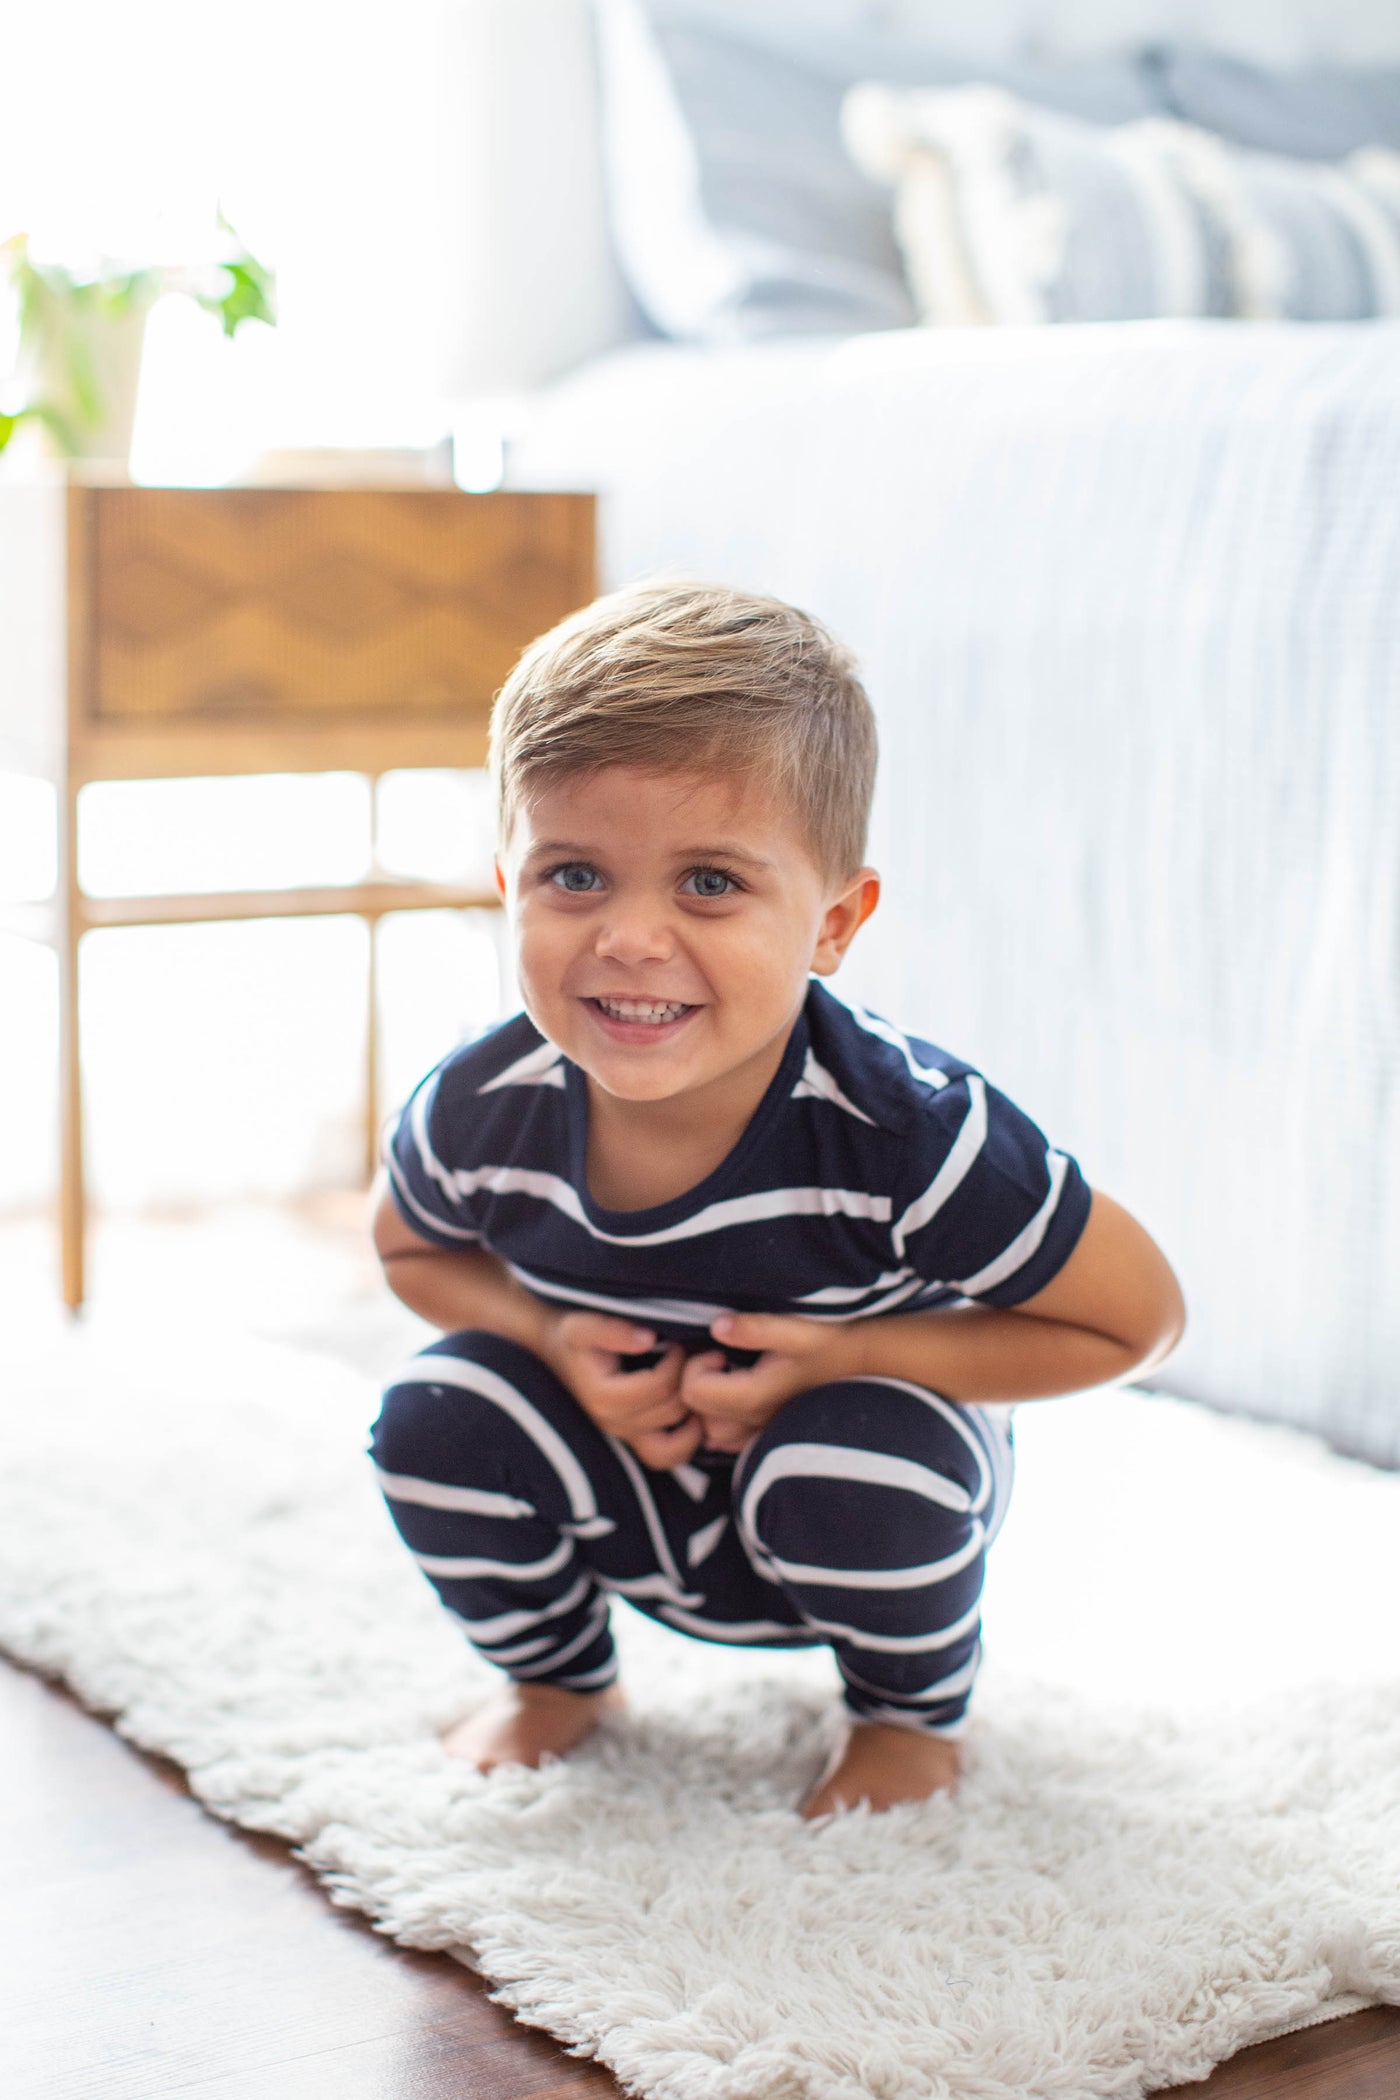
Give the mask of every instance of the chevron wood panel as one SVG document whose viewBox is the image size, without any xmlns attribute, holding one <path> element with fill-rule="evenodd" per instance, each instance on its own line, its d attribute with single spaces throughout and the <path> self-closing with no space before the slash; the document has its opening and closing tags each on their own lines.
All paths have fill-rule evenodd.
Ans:
<svg viewBox="0 0 1400 2100">
<path fill-rule="evenodd" d="M 524 643 L 591 597 L 594 589 L 593 498 L 581 495 L 528 493 L 475 496 L 455 491 L 93 488 L 79 497 L 91 632 L 74 702 L 74 732 L 316 729 L 479 724 Z"/>
</svg>

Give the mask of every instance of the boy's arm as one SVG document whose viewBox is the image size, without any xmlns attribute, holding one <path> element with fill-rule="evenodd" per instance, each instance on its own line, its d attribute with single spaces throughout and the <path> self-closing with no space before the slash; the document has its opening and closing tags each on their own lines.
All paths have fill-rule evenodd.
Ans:
<svg viewBox="0 0 1400 2100">
<path fill-rule="evenodd" d="M 382 1167 L 371 1190 L 373 1242 L 391 1290 L 412 1310 L 444 1333 L 477 1327 L 499 1334 L 539 1353 L 545 1334 L 549 1309 L 514 1278 L 497 1257 L 480 1247 L 441 1248 L 411 1229 L 400 1214 L 389 1187 L 387 1172 Z"/>
<path fill-rule="evenodd" d="M 544 1303 L 517 1280 L 499 1258 L 483 1247 L 441 1248 L 408 1227 L 395 1203 L 383 1168 L 372 1189 L 372 1238 L 390 1287 L 402 1302 L 443 1333 L 480 1328 L 520 1344 L 548 1364 L 599 1427 L 629 1443 L 648 1466 L 665 1469 L 688 1460 L 699 1443 L 702 1425 L 680 1403 L 679 1392 L 682 1352 L 672 1344 L 649 1370 L 623 1371 L 620 1355 L 649 1352 L 657 1340 L 654 1331 L 602 1313 L 569 1311 Z"/>
<path fill-rule="evenodd" d="M 751 1372 L 722 1373 L 717 1357 L 693 1358 L 683 1377 L 682 1397 L 707 1419 L 710 1442 L 726 1417 L 736 1436 L 762 1426 L 792 1394 L 835 1379 L 872 1375 L 903 1378 L 960 1401 L 1022 1401 L 1115 1383 L 1153 1367 L 1169 1356 L 1185 1327 L 1185 1307 L 1175 1276 L 1155 1242 L 1128 1212 L 1100 1191 L 1093 1191 L 1089 1217 L 1070 1257 L 1048 1285 L 1014 1309 L 971 1306 L 942 1311 L 881 1316 L 837 1325 L 786 1316 L 738 1315 L 714 1323 L 717 1340 L 766 1352 Z"/>
<path fill-rule="evenodd" d="M 1041 1291 L 1011 1309 L 976 1306 L 856 1322 L 855 1348 L 865 1373 L 910 1378 L 959 1401 L 1016 1401 L 1050 1396 L 1123 1381 L 1162 1362 L 1176 1346 L 1185 1327 L 1185 1307 L 1177 1279 L 1157 1245 L 1131 1214 L 1102 1192 L 1093 1190 L 1090 1212 L 1077 1244 L 1059 1272 Z"/>
</svg>

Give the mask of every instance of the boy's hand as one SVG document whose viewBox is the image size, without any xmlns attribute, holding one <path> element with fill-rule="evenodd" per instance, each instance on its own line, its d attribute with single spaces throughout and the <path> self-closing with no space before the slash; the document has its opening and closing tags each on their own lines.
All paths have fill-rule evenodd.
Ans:
<svg viewBox="0 0 1400 2100">
<path fill-rule="evenodd" d="M 851 1323 L 826 1323 L 789 1315 L 737 1314 L 719 1317 L 710 1328 L 716 1338 L 735 1348 L 761 1351 L 758 1362 L 746 1369 L 729 1368 L 722 1350 L 693 1355 L 684 1365 L 680 1380 L 680 1399 L 703 1423 L 703 1444 L 716 1451 L 738 1452 L 795 1394 L 854 1372 Z"/>
<path fill-rule="evenodd" d="M 622 1357 L 650 1352 L 657 1347 L 655 1332 L 619 1317 L 586 1311 L 549 1314 L 537 1350 L 599 1428 L 628 1444 L 647 1467 L 663 1471 L 688 1461 L 702 1440 L 702 1424 L 683 1401 L 680 1390 L 683 1353 L 678 1344 L 667 1345 L 655 1366 L 630 1370 L 623 1367 Z"/>
</svg>

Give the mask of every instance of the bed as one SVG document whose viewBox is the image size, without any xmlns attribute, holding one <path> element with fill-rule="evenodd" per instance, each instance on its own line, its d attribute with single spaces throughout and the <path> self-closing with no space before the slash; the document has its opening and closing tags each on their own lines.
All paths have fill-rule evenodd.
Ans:
<svg viewBox="0 0 1400 2100">
<path fill-rule="evenodd" d="M 590 176 L 571 184 L 572 233 L 553 217 L 547 241 L 566 282 L 528 322 L 541 282 L 520 271 L 509 344 L 482 329 L 463 337 L 457 386 L 509 427 L 509 481 L 600 490 L 607 581 L 669 567 L 782 593 L 816 613 L 857 650 L 880 718 L 883 762 L 872 849 L 888 890 L 839 987 L 975 1061 L 1155 1233 L 1183 1276 L 1191 1325 L 1162 1382 L 1209 1405 L 1314 1429 L 1340 1450 L 1400 1466 L 1400 318 L 1324 324 L 1178 319 L 971 329 L 898 326 L 684 342 L 637 321 Z M 591 171 L 598 124 L 584 10 L 517 0 L 516 31 L 535 47 L 547 12 L 558 66 L 530 72 L 531 113 Z M 1310 20 L 1300 3 L 1271 22 L 1331 60 L 1400 58 L 1400 28 L 1365 6 Z M 526 76 L 498 40 L 489 69 L 497 111 Z M 506 236 L 498 213 L 489 237 L 498 271 Z M 564 313 L 565 349 L 543 321 Z"/>
</svg>

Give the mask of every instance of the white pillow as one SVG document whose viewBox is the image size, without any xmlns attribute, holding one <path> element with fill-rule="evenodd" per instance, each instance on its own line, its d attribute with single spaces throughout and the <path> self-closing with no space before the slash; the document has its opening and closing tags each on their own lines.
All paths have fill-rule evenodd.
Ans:
<svg viewBox="0 0 1400 2100">
<path fill-rule="evenodd" d="M 1330 164 L 1237 150 L 1207 131 L 1158 116 L 1102 128 L 1035 107 L 993 86 L 912 92 L 866 82 L 847 94 L 841 116 L 847 149 L 864 173 L 894 189 L 894 227 L 919 318 L 924 324 L 1111 320 L 1176 315 L 1340 321 L 1400 313 L 1400 154 L 1377 146 Z"/>
</svg>

